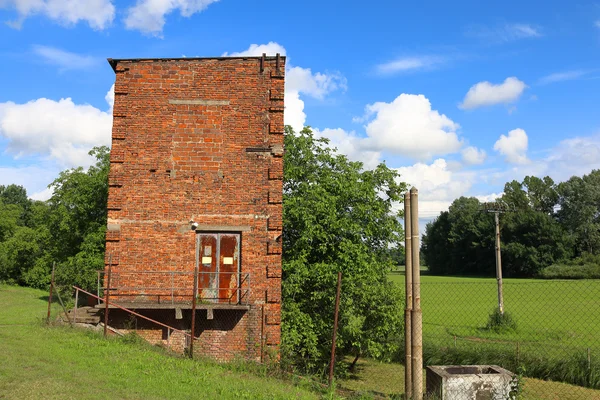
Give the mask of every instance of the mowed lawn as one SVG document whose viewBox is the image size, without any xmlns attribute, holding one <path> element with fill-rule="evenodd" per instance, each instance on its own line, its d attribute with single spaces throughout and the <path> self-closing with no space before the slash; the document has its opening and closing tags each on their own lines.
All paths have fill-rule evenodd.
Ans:
<svg viewBox="0 0 600 400">
<path fill-rule="evenodd" d="M 455 335 L 459 341 L 485 339 L 494 342 L 518 342 L 521 347 L 535 349 L 544 352 L 587 351 L 588 348 L 599 357 L 600 345 L 600 280 L 559 280 L 503 279 L 503 286 L 505 311 L 513 317 L 517 324 L 517 331 L 513 333 L 495 334 L 484 329 L 489 315 L 497 305 L 497 287 L 496 280 L 492 278 L 476 278 L 442 277 L 422 275 L 421 295 L 424 335 L 452 342 Z M 389 277 L 404 288 L 404 274 L 393 274 Z"/>
<path fill-rule="evenodd" d="M 230 367 L 173 356 L 148 345 L 127 343 L 123 340 L 114 338 L 104 339 L 101 334 L 67 327 L 47 327 L 41 322 L 46 314 L 46 293 L 38 290 L 4 285 L 0 285 L 0 398 L 5 399 L 248 399 L 304 399 L 319 398 L 319 394 L 306 387 L 244 371 L 244 367 Z M 54 308 L 55 315 L 59 309 Z"/>
</svg>

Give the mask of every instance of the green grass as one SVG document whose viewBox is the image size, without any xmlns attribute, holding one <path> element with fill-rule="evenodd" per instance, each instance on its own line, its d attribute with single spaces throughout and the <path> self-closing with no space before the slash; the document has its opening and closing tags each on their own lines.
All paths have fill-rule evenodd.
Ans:
<svg viewBox="0 0 600 400">
<path fill-rule="evenodd" d="M 54 326 L 47 327 L 42 321 L 46 314 L 46 293 L 32 289 L 0 285 L 0 398 L 13 399 L 116 399 L 264 399 L 317 398 L 324 393 L 315 393 L 308 384 L 295 385 L 291 382 L 257 375 L 257 368 L 239 366 L 226 366 L 208 362 L 196 361 L 167 354 L 164 350 L 147 345 L 114 338 L 105 339 L 98 333 L 85 330 Z M 59 311 L 54 306 L 54 313 Z"/>
<path fill-rule="evenodd" d="M 423 312 L 424 354 L 426 362 L 436 363 L 447 362 L 465 363 L 472 362 L 490 362 L 513 368 L 525 363 L 530 376 L 559 380 L 600 389 L 600 286 L 600 280 L 556 280 L 504 279 L 504 299 L 505 311 L 510 314 L 516 324 L 516 329 L 502 332 L 485 329 L 490 316 L 497 304 L 497 287 L 495 279 L 422 276 L 421 299 Z M 404 275 L 392 274 L 391 279 L 404 287 Z M 591 356 L 589 364 L 587 358 L 588 348 Z"/>
</svg>

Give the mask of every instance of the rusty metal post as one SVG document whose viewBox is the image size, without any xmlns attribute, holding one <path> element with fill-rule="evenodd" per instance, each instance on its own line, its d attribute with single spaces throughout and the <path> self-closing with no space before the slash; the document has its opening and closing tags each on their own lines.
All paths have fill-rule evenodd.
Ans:
<svg viewBox="0 0 600 400">
<path fill-rule="evenodd" d="M 194 349 L 195 329 L 196 307 L 197 296 L 198 276 L 198 265 L 195 266 L 194 275 L 193 292 L 192 301 L 192 305 L 191 328 L 191 338 L 190 343 L 189 354 L 190 358 L 193 358 Z"/>
<path fill-rule="evenodd" d="M 412 335 L 412 347 L 411 351 L 412 355 L 412 400 L 423 400 L 423 370 L 422 347 L 422 317 L 420 287 L 420 247 L 418 211 L 418 191 L 414 186 L 410 191 L 411 225 L 411 234 L 412 238 L 411 242 L 413 287 L 413 303 L 411 327 Z"/>
<path fill-rule="evenodd" d="M 105 303 L 104 326 L 104 337 L 106 337 L 108 332 L 109 307 L 110 291 L 111 282 L 112 268 L 112 253 L 109 256 L 109 265 L 107 277 L 107 281 L 105 287 Z"/>
<path fill-rule="evenodd" d="M 405 236 L 405 321 L 405 399 L 412 399 L 412 357 L 411 353 L 412 345 L 412 329 L 411 327 L 413 294 L 412 291 L 412 255 L 411 220 L 410 193 L 406 191 L 404 198 L 404 214 Z"/>
<path fill-rule="evenodd" d="M 333 380 L 335 359 L 336 337 L 338 326 L 338 320 L 339 308 L 341 285 L 342 273 L 338 272 L 337 288 L 336 297 L 334 319 L 334 327 L 332 337 L 332 344 L 330 365 L 329 372 L 329 385 L 331 386 Z"/>
<path fill-rule="evenodd" d="M 47 318 L 46 322 L 49 323 L 51 311 L 51 307 L 53 291 L 54 284 L 55 270 L 55 262 L 53 262 L 53 264 L 51 276 L 51 281 L 49 291 L 48 305 L 47 314 Z"/>
<path fill-rule="evenodd" d="M 75 297 L 74 314 L 74 323 L 77 323 L 77 319 L 78 303 L 79 291 L 77 288 Z"/>
<path fill-rule="evenodd" d="M 504 313 L 503 293 L 502 270 L 501 258 L 500 235 L 499 212 L 497 211 L 494 213 L 495 217 L 495 233 L 496 267 L 498 298 L 498 309 L 500 314 L 503 315 Z"/>
<path fill-rule="evenodd" d="M 265 340 L 264 336 L 265 328 L 265 309 L 264 311 L 265 306 L 263 303 L 261 306 L 261 328 L 260 341 L 261 339 L 260 348 L 260 362 L 263 363 L 264 361 L 264 350 Z"/>
</svg>

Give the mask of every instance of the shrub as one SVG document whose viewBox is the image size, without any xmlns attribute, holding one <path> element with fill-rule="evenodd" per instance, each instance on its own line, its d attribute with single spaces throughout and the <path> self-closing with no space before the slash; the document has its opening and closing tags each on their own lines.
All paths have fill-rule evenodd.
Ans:
<svg viewBox="0 0 600 400">
<path fill-rule="evenodd" d="M 497 308 L 489 315 L 487 324 L 485 328 L 494 332 L 499 333 L 511 332 L 516 330 L 517 326 L 516 322 L 512 316 L 508 312 L 501 313 L 499 309 Z"/>
</svg>

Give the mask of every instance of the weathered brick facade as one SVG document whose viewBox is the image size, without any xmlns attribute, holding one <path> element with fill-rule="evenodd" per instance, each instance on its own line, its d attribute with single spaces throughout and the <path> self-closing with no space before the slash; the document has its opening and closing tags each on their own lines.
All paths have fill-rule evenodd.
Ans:
<svg viewBox="0 0 600 400">
<path fill-rule="evenodd" d="M 285 57 L 253 57 L 119 60 L 109 60 L 116 74 L 106 242 L 106 266 L 111 265 L 113 280 L 124 290 L 111 292 L 116 302 L 126 302 L 146 296 L 153 301 L 161 301 L 151 290 L 139 290 L 135 287 L 184 287 L 183 292 L 191 294 L 194 268 L 206 258 L 198 237 L 203 232 L 239 235 L 239 276 L 227 283 L 234 290 L 247 275 L 243 301 L 248 309 L 215 309 L 210 320 L 210 302 L 197 312 L 196 333 L 200 338 L 196 350 L 220 359 L 229 359 L 240 353 L 252 358 L 260 357 L 261 344 L 277 349 L 280 338 L 281 253 L 283 148 L 283 106 Z M 183 309 L 183 319 L 175 319 L 174 309 L 146 311 L 140 304 L 136 310 L 181 329 L 189 329 L 191 310 Z M 143 324 L 139 330 L 154 341 L 166 343 L 165 332 L 151 324 Z M 111 310 L 111 324 L 123 323 L 128 317 Z M 172 271 L 189 273 L 174 276 L 147 273 L 147 271 Z M 220 262 L 232 266 L 232 258 L 221 255 Z M 199 227 L 193 231 L 190 221 L 195 221 Z M 184 302 L 185 297 L 168 299 Z M 176 279 L 176 285 L 166 281 Z"/>
</svg>

